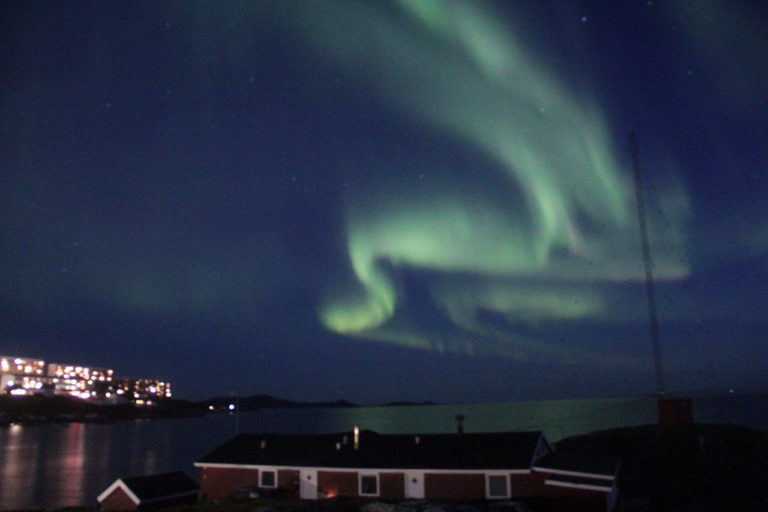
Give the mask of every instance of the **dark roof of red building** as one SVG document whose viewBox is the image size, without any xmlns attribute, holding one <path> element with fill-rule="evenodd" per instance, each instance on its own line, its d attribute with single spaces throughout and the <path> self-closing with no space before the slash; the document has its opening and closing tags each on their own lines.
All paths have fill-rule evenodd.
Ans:
<svg viewBox="0 0 768 512">
<path fill-rule="evenodd" d="M 122 479 L 125 485 L 143 502 L 154 500 L 168 496 L 173 496 L 196 492 L 199 488 L 198 484 L 183 472 L 171 472 L 167 473 L 126 478 Z"/>
<path fill-rule="evenodd" d="M 223 444 L 199 460 L 198 464 L 221 464 L 305 467 L 427 469 L 529 469 L 537 446 L 543 435 L 539 432 L 520 432 L 402 435 L 381 434 L 368 430 L 360 431 L 359 448 L 354 449 L 354 436 L 353 432 L 315 435 L 241 434 Z"/>
<path fill-rule="evenodd" d="M 537 460 L 534 465 L 534 469 L 546 472 L 550 472 L 599 477 L 614 479 L 618 471 L 619 459 L 575 452 L 556 451 L 545 455 Z"/>
</svg>

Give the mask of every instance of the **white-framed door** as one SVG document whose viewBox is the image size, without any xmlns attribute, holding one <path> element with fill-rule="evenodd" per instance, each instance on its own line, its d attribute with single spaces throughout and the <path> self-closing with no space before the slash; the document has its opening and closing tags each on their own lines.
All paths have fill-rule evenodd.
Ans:
<svg viewBox="0 0 768 512">
<path fill-rule="evenodd" d="M 300 499 L 318 499 L 317 470 L 309 469 L 302 469 L 300 472 Z"/>
<path fill-rule="evenodd" d="M 404 475 L 405 481 L 405 497 L 409 499 L 425 499 L 424 476 L 424 472 L 418 471 L 406 471 Z"/>
</svg>

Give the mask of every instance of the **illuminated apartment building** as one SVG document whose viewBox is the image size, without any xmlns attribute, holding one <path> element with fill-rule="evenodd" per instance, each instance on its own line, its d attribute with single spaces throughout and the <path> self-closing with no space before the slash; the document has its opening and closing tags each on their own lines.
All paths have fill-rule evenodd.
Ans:
<svg viewBox="0 0 768 512">
<path fill-rule="evenodd" d="M 50 379 L 54 387 L 56 394 L 66 394 L 82 398 L 92 398 L 102 396 L 113 378 L 114 370 L 103 368 L 94 368 L 65 364 L 49 363 L 47 366 L 47 375 Z"/>
<path fill-rule="evenodd" d="M 49 363 L 47 366 L 47 370 L 46 374 L 51 377 L 62 378 L 77 378 L 85 380 L 102 381 L 102 382 L 111 380 L 114 373 L 112 369 L 100 368 L 93 368 L 63 364 Z"/>
<path fill-rule="evenodd" d="M 172 396 L 170 383 L 157 380 L 143 379 L 114 378 L 110 390 L 117 395 L 133 401 L 139 404 L 150 404 L 158 399 L 171 398 Z"/>
<path fill-rule="evenodd" d="M 4 372 L 31 375 L 44 375 L 45 362 L 42 360 L 4 356 L 0 356 L 0 371 Z"/>
<path fill-rule="evenodd" d="M 138 379 L 134 381 L 134 399 L 138 400 L 142 399 L 146 400 L 150 400 L 161 398 L 169 398 L 172 396 L 170 383 L 156 380 L 144 379 Z"/>
<path fill-rule="evenodd" d="M 172 397 L 170 383 L 152 379 L 135 379 L 115 377 L 113 369 L 88 367 L 67 364 L 51 363 L 47 364 L 42 360 L 4 356 L 0 356 L 0 394 L 22 395 L 35 394 L 47 394 L 68 395 L 84 399 L 105 400 L 113 402 L 128 401 L 141 405 L 145 404 L 150 405 L 159 399 Z"/>
<path fill-rule="evenodd" d="M 45 368 L 45 362 L 41 360 L 8 356 L 0 356 L 0 389 L 14 395 L 20 395 L 38 393 L 42 393 L 48 383 L 44 370 Z"/>
</svg>

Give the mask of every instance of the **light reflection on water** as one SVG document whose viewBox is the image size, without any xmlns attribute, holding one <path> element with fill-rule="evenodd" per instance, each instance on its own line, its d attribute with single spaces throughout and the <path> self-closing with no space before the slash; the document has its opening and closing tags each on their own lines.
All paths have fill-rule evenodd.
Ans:
<svg viewBox="0 0 768 512">
<path fill-rule="evenodd" d="M 94 504 L 96 496 L 110 483 L 119 477 L 156 473 L 182 469 L 195 476 L 191 462 L 223 439 L 216 435 L 218 428 L 205 428 L 203 417 L 190 419 L 122 422 L 111 424 L 51 424 L 24 426 L 14 425 L 0 430 L 0 510 Z M 189 435 L 197 430 L 198 436 Z"/>
<path fill-rule="evenodd" d="M 2 462 L 0 469 L 2 476 L 0 480 L 0 496 L 3 501 L 7 498 L 13 502 L 27 503 L 31 498 L 32 488 L 25 485 L 24 475 L 32 475 L 36 473 L 37 455 L 37 444 L 31 445 L 25 451 L 23 442 L 21 439 L 24 429 L 17 425 L 11 425 L 3 437 Z M 7 507 L 0 503 L 0 509 Z"/>
<path fill-rule="evenodd" d="M 66 425 L 60 457 L 45 457 L 44 462 L 51 464 L 47 468 L 45 482 L 55 479 L 56 475 L 61 475 L 61 497 L 77 496 L 78 501 L 83 499 L 82 493 L 85 461 L 92 461 L 92 456 L 98 453 L 90 454 L 87 460 L 84 453 L 86 430 L 86 425 L 79 423 L 71 423 Z"/>
<path fill-rule="evenodd" d="M 200 473 L 192 466 L 195 460 L 235 434 L 238 429 L 244 432 L 320 433 L 350 430 L 355 425 L 385 433 L 423 433 L 456 431 L 456 414 L 465 414 L 464 428 L 468 432 L 515 430 L 543 430 L 551 442 L 572 435 L 613 427 L 652 423 L 656 418 L 655 399 L 647 397 L 633 398 L 519 402 L 488 404 L 376 407 L 325 409 L 281 409 L 231 415 L 222 414 L 193 418 L 127 421 L 110 424 L 54 424 L 0 428 L 0 510 L 70 506 L 95 503 L 96 496 L 117 478 L 180 470 L 197 479 Z M 767 399 L 763 397 L 743 397 L 699 398 L 694 401 L 695 420 L 699 422 L 732 422 L 768 430 Z"/>
</svg>

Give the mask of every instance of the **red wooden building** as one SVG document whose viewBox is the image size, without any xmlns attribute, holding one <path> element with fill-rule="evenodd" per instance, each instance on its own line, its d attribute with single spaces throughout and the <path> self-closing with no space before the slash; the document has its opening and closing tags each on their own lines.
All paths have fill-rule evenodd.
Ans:
<svg viewBox="0 0 768 512">
<path fill-rule="evenodd" d="M 204 498 L 217 499 L 231 495 L 243 489 L 254 489 L 306 499 L 316 499 L 338 496 L 366 497 L 390 500 L 417 499 L 442 500 L 484 500 L 571 496 L 575 498 L 587 497 L 602 504 L 602 511 L 614 500 L 616 463 L 599 466 L 591 459 L 565 461 L 552 455 L 553 450 L 541 432 L 464 433 L 452 434 L 390 435 L 356 430 L 352 432 L 317 435 L 242 434 L 225 443 L 194 464 L 201 469 L 201 493 Z M 568 478 L 586 478 L 589 485 L 570 485 Z"/>
</svg>

